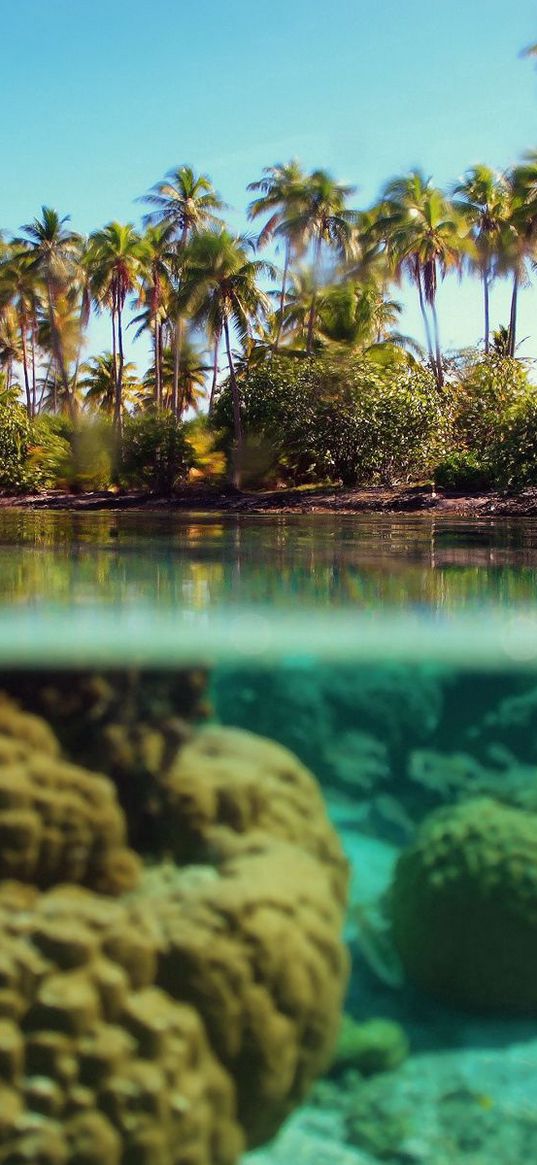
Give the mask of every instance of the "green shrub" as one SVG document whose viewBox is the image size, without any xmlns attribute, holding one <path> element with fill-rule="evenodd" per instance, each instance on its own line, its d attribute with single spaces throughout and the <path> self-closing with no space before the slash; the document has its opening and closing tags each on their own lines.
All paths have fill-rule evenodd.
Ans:
<svg viewBox="0 0 537 1165">
<path fill-rule="evenodd" d="M 44 487 L 70 490 L 82 492 L 105 488 L 110 484 L 112 472 L 114 440 L 111 422 L 106 417 L 90 417 L 80 416 L 75 423 L 65 415 L 42 414 L 32 423 L 32 444 L 30 450 L 30 462 L 40 474 Z"/>
<path fill-rule="evenodd" d="M 437 486 L 450 490 L 472 491 L 478 489 L 486 489 L 493 483 L 490 469 L 478 458 L 477 454 L 469 450 L 452 450 L 438 464 L 434 471 L 434 479 Z"/>
<path fill-rule="evenodd" d="M 530 394 L 507 411 L 501 419 L 495 441 L 492 443 L 489 455 L 497 483 L 506 488 L 519 488 L 537 484 L 537 389 L 533 388 Z"/>
<path fill-rule="evenodd" d="M 304 360 L 281 356 L 252 371 L 241 381 L 242 410 L 247 439 L 276 450 L 278 474 L 296 483 L 327 479 L 349 485 L 372 482 L 389 483 L 428 473 L 446 446 L 447 433 L 442 402 L 429 372 L 421 366 L 393 365 L 384 369 L 365 357 L 322 356 Z M 232 437 L 231 390 L 226 386 L 220 395 L 215 412 L 215 422 Z"/>
<path fill-rule="evenodd" d="M 505 418 L 513 408 L 523 404 L 534 392 L 526 370 L 520 361 L 493 353 L 487 356 L 472 351 L 459 367 L 456 380 L 451 386 L 451 404 L 454 439 L 457 444 L 472 450 L 479 457 L 489 458 L 491 445 L 496 443 Z"/>
<path fill-rule="evenodd" d="M 22 405 L 11 403 L 0 403 L 0 491 L 18 493 L 22 493 L 41 488 L 42 478 L 38 468 L 29 462 L 29 454 L 31 438 L 31 427 L 26 411 Z"/>
<path fill-rule="evenodd" d="M 123 445 L 121 464 L 121 481 L 125 486 L 146 489 L 159 494 L 170 494 L 180 482 L 184 481 L 194 461 L 194 450 L 185 435 L 184 425 L 170 412 L 159 413 L 148 412 L 127 417 L 124 424 Z"/>
</svg>

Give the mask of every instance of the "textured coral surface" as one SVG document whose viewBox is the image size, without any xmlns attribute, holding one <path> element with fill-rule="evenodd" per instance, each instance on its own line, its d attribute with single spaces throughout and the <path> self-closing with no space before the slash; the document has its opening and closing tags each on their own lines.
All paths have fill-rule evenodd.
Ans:
<svg viewBox="0 0 537 1165">
<path fill-rule="evenodd" d="M 414 843 L 399 857 L 392 889 L 392 913 L 395 942 L 407 973 L 418 985 L 445 1000 L 468 1007 L 514 1012 L 537 1010 L 537 816 L 483 797 L 438 811 L 425 820 Z"/>
<path fill-rule="evenodd" d="M 75 878 L 58 863 L 58 886 L 44 891 L 54 875 L 38 879 L 39 861 L 27 866 L 24 885 L 19 867 L 4 866 L 0 883 L 0 1165 L 98 1165 L 231 1165 L 246 1144 L 258 1144 L 273 1134 L 329 1061 L 337 1033 L 348 964 L 340 938 L 347 879 L 346 865 L 313 778 L 288 751 L 247 733 L 209 728 L 175 743 L 154 781 L 166 794 L 155 798 L 155 832 L 167 841 L 168 857 L 146 865 L 138 884 L 113 897 L 74 885 Z M 20 788 L 39 789 L 36 815 L 45 821 L 51 798 L 63 796 L 67 773 L 78 790 L 59 819 L 66 826 L 81 817 L 87 785 L 100 839 L 107 832 L 98 815 L 113 806 L 120 833 L 109 832 L 109 844 L 122 839 L 125 827 L 110 781 L 60 760 L 57 744 L 47 724 L 5 702 L 0 705 L 0 820 L 5 800 Z"/>
<path fill-rule="evenodd" d="M 61 759 L 58 745 L 48 727 L 36 717 L 22 712 L 3 697 L 0 701 L 0 878 L 14 878 L 43 887 L 64 881 L 84 884 L 105 893 L 118 893 L 131 887 L 137 879 L 139 863 L 135 854 L 126 848 L 126 823 L 116 798 L 114 787 L 109 780 Z"/>
</svg>

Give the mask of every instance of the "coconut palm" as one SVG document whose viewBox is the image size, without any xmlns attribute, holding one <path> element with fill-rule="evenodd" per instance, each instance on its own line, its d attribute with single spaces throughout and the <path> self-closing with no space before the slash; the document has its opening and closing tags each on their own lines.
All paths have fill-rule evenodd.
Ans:
<svg viewBox="0 0 537 1165">
<path fill-rule="evenodd" d="M 123 404 L 122 400 L 124 368 L 123 312 L 127 295 L 133 292 L 139 287 L 143 274 L 147 251 L 141 238 L 132 225 L 112 222 L 101 230 L 93 233 L 90 237 L 86 260 L 90 276 L 90 286 L 98 310 L 105 306 L 110 311 L 112 328 L 112 355 L 115 385 L 114 426 L 117 435 L 121 437 Z"/>
<path fill-rule="evenodd" d="M 179 399 L 174 410 L 174 389 L 175 355 L 173 347 L 167 347 L 163 350 L 162 367 L 162 404 L 164 408 L 173 412 L 180 418 L 184 412 L 191 409 L 197 412 L 205 396 L 206 374 L 212 368 L 206 361 L 204 351 L 187 336 L 181 345 L 179 376 Z M 151 400 L 154 394 L 155 378 L 155 363 L 148 369 L 143 382 Z"/>
<path fill-rule="evenodd" d="M 440 191 L 416 169 L 408 175 L 392 179 L 384 189 L 377 227 L 384 236 L 387 253 L 397 279 L 406 273 L 417 288 L 430 362 L 438 386 L 442 387 L 444 380 L 436 302 L 439 277 L 443 279 L 450 268 L 460 270 L 463 255 L 469 246 L 466 242 L 468 229 L 461 217 Z M 431 312 L 432 329 L 427 314 L 427 306 Z"/>
<path fill-rule="evenodd" d="M 295 159 L 286 164 L 280 163 L 264 168 L 262 178 L 248 185 L 247 190 L 260 192 L 260 196 L 249 204 L 247 213 L 250 220 L 255 220 L 261 216 L 269 215 L 258 239 L 258 246 L 263 247 L 276 238 L 284 237 L 284 263 L 281 288 L 279 299 L 279 321 L 283 320 L 288 273 L 292 257 L 303 241 L 303 234 L 298 226 L 294 232 L 292 225 L 298 213 L 304 206 L 304 193 L 306 178 L 300 165 Z M 282 322 L 276 336 L 275 347 L 276 351 L 279 343 Z"/>
<path fill-rule="evenodd" d="M 320 169 L 312 172 L 307 178 L 296 198 L 296 203 L 292 206 L 290 215 L 279 224 L 274 233 L 297 240 L 303 248 L 311 245 L 314 279 L 317 286 L 319 279 L 323 245 L 340 259 L 348 259 L 356 248 L 356 228 L 359 217 L 356 211 L 348 209 L 346 204 L 348 199 L 354 191 L 354 187 L 336 182 L 328 172 Z M 308 321 L 306 347 L 309 355 L 313 349 L 317 295 L 314 291 Z"/>
<path fill-rule="evenodd" d="M 94 411 L 100 411 L 113 418 L 115 409 L 116 387 L 116 373 L 113 354 L 108 351 L 91 358 L 80 367 L 79 387 L 83 394 L 84 407 Z M 137 404 L 142 391 L 135 364 L 126 361 L 123 368 L 123 378 L 121 406 L 124 411 L 128 404 Z"/>
<path fill-rule="evenodd" d="M 68 292 L 77 276 L 82 248 L 82 240 L 80 235 L 70 230 L 66 225 L 70 220 L 69 216 L 60 217 L 53 208 L 43 206 L 41 217 L 22 227 L 23 236 L 14 240 L 15 247 L 21 247 L 23 253 L 31 256 L 30 267 L 42 281 L 45 288 L 52 352 L 68 406 L 71 410 L 70 381 L 62 334 L 58 316 L 58 300 Z"/>
<path fill-rule="evenodd" d="M 36 382 L 35 377 L 35 345 L 36 323 L 37 285 L 36 273 L 32 266 L 32 256 L 20 249 L 6 248 L 0 260 L 0 306 L 11 303 L 17 315 L 20 339 L 22 368 L 28 415 L 32 417 L 35 411 Z"/>
<path fill-rule="evenodd" d="M 16 311 L 12 304 L 8 303 L 0 312 L 0 369 L 4 372 L 6 389 L 10 390 L 14 383 L 14 366 L 20 364 L 22 359 L 19 325 Z"/>
<path fill-rule="evenodd" d="M 165 323 L 169 315 L 172 292 L 172 280 L 171 265 L 174 257 L 171 251 L 172 229 L 170 225 L 163 223 L 147 227 L 143 239 L 145 251 L 143 271 L 139 290 L 138 305 L 144 310 L 132 320 L 132 325 L 138 325 L 136 339 L 145 328 L 153 335 L 153 363 L 155 371 L 154 386 L 156 408 L 160 408 L 162 403 L 163 334 Z"/>
<path fill-rule="evenodd" d="M 172 230 L 181 247 L 185 246 L 191 234 L 207 229 L 220 227 L 222 223 L 216 212 L 226 208 L 224 203 L 207 175 L 197 175 L 190 166 L 183 165 L 169 171 L 163 180 L 156 184 L 141 200 L 150 204 L 154 209 L 144 217 L 144 225 L 165 225 Z"/>
<path fill-rule="evenodd" d="M 511 272 L 513 280 L 509 326 L 509 356 L 514 357 L 516 349 L 516 339 L 518 296 L 520 287 L 529 284 L 528 267 L 535 259 L 537 244 L 537 150 L 526 154 L 522 163 L 512 169 L 507 176 L 509 185 L 510 198 L 508 219 L 500 241 L 498 261 L 500 271 L 504 273 Z"/>
<path fill-rule="evenodd" d="M 176 292 L 180 290 L 182 256 L 189 239 L 193 234 L 210 229 L 216 229 L 224 225 L 217 212 L 225 209 L 225 204 L 215 189 L 209 177 L 203 174 L 197 175 L 190 166 L 182 165 L 168 172 L 164 179 L 155 185 L 142 200 L 150 204 L 154 209 L 144 217 L 145 226 L 156 225 L 165 228 L 175 245 L 175 260 L 173 266 Z M 184 321 L 176 306 L 174 317 L 174 350 L 175 354 L 173 398 L 175 413 L 178 407 L 180 351 L 184 330 Z"/>
<path fill-rule="evenodd" d="M 248 335 L 254 322 L 269 312 L 270 302 L 268 296 L 259 288 L 258 281 L 261 276 L 275 277 L 275 271 L 271 264 L 250 258 L 248 254 L 248 241 L 241 237 L 234 237 L 226 229 L 218 231 L 208 231 L 193 236 L 186 252 L 181 302 L 195 325 L 204 324 L 211 342 L 223 335 L 225 341 L 233 406 L 233 414 L 237 459 L 234 472 L 234 481 L 238 480 L 242 438 L 241 408 L 240 395 L 233 357 L 230 330 L 232 325 L 240 341 Z"/>
<path fill-rule="evenodd" d="M 496 258 L 508 220 L 510 200 L 509 186 L 505 177 L 484 165 L 476 165 L 467 171 L 462 179 L 454 188 L 455 205 L 462 213 L 469 224 L 475 250 L 467 255 L 470 265 L 478 271 L 482 280 L 484 305 L 484 341 L 486 354 L 490 349 L 490 287 L 497 271 Z"/>
</svg>

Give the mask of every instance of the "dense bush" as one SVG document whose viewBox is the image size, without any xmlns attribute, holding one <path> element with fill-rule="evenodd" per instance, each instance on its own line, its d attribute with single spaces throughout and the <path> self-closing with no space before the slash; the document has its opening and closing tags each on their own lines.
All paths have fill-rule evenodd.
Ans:
<svg viewBox="0 0 537 1165">
<path fill-rule="evenodd" d="M 241 390 L 244 424 L 248 440 L 256 439 L 276 454 L 280 473 L 296 483 L 323 479 L 340 480 L 346 485 L 374 482 L 389 483 L 427 474 L 445 448 L 446 430 L 443 404 L 429 372 L 420 366 L 396 365 L 384 369 L 365 357 L 341 357 L 325 356 L 302 360 L 280 355 L 242 379 Z M 219 398 L 215 413 L 215 422 L 231 434 L 231 396 L 229 387 L 225 387 Z"/>
<path fill-rule="evenodd" d="M 40 474 L 42 485 L 46 488 L 64 489 L 81 492 L 104 488 L 110 484 L 112 470 L 114 441 L 111 423 L 107 418 L 81 416 L 74 422 L 64 414 L 56 415 L 45 414 L 36 418 L 31 428 L 32 442 L 29 453 L 30 463 Z"/>
<path fill-rule="evenodd" d="M 478 457 L 488 456 L 492 445 L 496 444 L 507 414 L 530 397 L 534 390 L 528 379 L 526 368 L 520 361 L 493 353 L 487 356 L 475 351 L 463 354 L 450 387 L 453 434 L 454 443 L 458 446 L 472 450 Z"/>
<path fill-rule="evenodd" d="M 13 493 L 27 492 L 42 486 L 42 477 L 38 468 L 29 463 L 29 454 L 31 439 L 31 428 L 26 411 L 22 406 L 12 402 L 0 403 L 0 491 Z"/>
<path fill-rule="evenodd" d="M 496 483 L 505 488 L 518 488 L 531 485 L 537 485 L 537 388 L 533 388 L 527 396 L 505 412 L 500 421 L 496 438 L 491 447 L 489 457 Z"/>
<path fill-rule="evenodd" d="M 177 484 L 185 479 L 194 460 L 194 451 L 186 437 L 184 425 L 170 412 L 148 412 L 126 417 L 124 425 L 123 444 L 120 475 L 122 484 L 128 487 L 147 489 L 158 494 L 171 493 Z"/>
<path fill-rule="evenodd" d="M 472 450 L 450 450 L 436 467 L 434 473 L 434 479 L 437 486 L 449 490 L 470 491 L 480 489 L 485 489 L 491 486 L 493 479 L 492 471 Z"/>
</svg>

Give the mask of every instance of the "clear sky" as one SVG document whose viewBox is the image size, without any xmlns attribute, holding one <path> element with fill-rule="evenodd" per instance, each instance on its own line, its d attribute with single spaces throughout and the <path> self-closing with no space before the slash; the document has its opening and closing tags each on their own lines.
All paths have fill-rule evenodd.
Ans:
<svg viewBox="0 0 537 1165">
<path fill-rule="evenodd" d="M 537 145 L 537 70 L 534 62 L 519 59 L 520 48 L 537 39 L 536 0 L 453 0 L 442 3 L 418 0 L 271 0 L 262 6 L 243 0 L 87 0 L 0 0 L 2 44 L 0 71 L 0 226 L 12 231 L 36 215 L 43 202 L 71 215 L 73 226 L 85 233 L 113 219 L 137 222 L 143 209 L 134 200 L 173 166 L 185 162 L 209 174 L 229 205 L 232 226 L 244 227 L 245 187 L 266 165 L 296 157 L 307 167 L 322 166 L 358 187 L 355 205 L 368 205 L 386 178 L 418 164 L 441 185 L 455 180 L 470 164 L 480 161 L 503 168 Z M 479 290 L 462 288 L 448 279 L 439 300 L 444 346 L 468 344 L 479 339 L 481 323 Z M 523 295 L 520 337 L 532 331 L 536 339 L 520 351 L 537 356 L 537 288 Z M 422 339 L 419 318 L 410 292 L 402 327 Z M 507 287 L 499 284 L 493 299 L 493 324 L 506 319 Z M 94 329 L 93 341 L 102 347 L 109 343 L 105 320 Z"/>
</svg>

